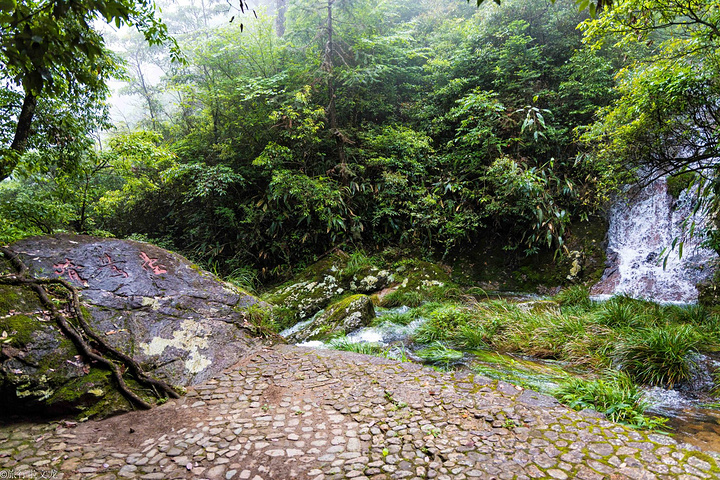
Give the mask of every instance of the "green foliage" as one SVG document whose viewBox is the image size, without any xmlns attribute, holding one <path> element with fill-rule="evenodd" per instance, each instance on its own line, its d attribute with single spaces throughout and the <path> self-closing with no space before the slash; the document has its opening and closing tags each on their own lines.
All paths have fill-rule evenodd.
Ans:
<svg viewBox="0 0 720 480">
<path fill-rule="evenodd" d="M 397 290 L 384 295 L 380 302 L 380 306 L 387 308 L 398 307 L 402 306 L 415 307 L 420 306 L 423 302 L 427 300 L 427 296 L 423 293 L 415 291 Z"/>
<path fill-rule="evenodd" d="M 264 337 L 270 337 L 277 334 L 279 330 L 279 326 L 276 321 L 276 317 L 272 308 L 268 308 L 259 304 L 255 304 L 245 308 L 242 312 L 245 318 L 246 324 L 242 326 L 249 327 L 253 334 Z"/>
<path fill-rule="evenodd" d="M 430 363 L 449 366 L 448 365 L 457 362 L 463 358 L 463 352 L 451 349 L 445 343 L 435 341 L 428 346 L 415 352 L 415 355 Z"/>
<path fill-rule="evenodd" d="M 227 281 L 241 288 L 250 292 L 254 292 L 259 285 L 258 278 L 258 272 L 250 267 L 239 267 L 232 271 L 227 278 Z"/>
<path fill-rule="evenodd" d="M 716 213 L 717 165 L 708 159 L 717 158 L 719 145 L 715 119 L 718 114 L 718 46 L 717 25 L 719 12 L 706 2 L 694 0 L 686 2 L 672 0 L 665 2 L 648 2 L 632 0 L 618 4 L 603 15 L 582 25 L 587 43 L 597 50 L 611 45 L 626 52 L 618 75 L 617 100 L 600 110 L 597 121 L 584 133 L 584 137 L 594 148 L 593 156 L 606 164 L 610 157 L 646 181 L 661 173 L 674 175 L 669 182 L 669 191 L 676 196 L 689 179 L 681 177 L 688 171 L 703 172 L 703 177 L 713 179 L 698 189 L 699 201 L 695 209 Z"/>
<path fill-rule="evenodd" d="M 23 90 L 22 101 L 3 104 L 6 119 L 3 123 L 4 130 L 0 134 L 4 141 L 13 136 L 12 153 L 4 147 L 0 159 L 0 181 L 9 176 L 18 164 L 21 154 L 30 146 L 32 121 L 38 109 L 48 108 L 57 112 L 65 111 L 59 120 L 40 115 L 41 119 L 57 127 L 51 136 L 40 135 L 39 145 L 45 148 L 67 143 L 67 137 L 58 143 L 58 138 L 79 133 L 77 128 L 68 128 L 68 123 L 83 123 L 81 114 L 93 109 L 89 105 L 100 103 L 106 97 L 109 77 L 117 71 L 117 64 L 105 45 L 103 37 L 96 31 L 94 24 L 99 18 L 118 27 L 125 25 L 135 26 L 150 44 L 173 43 L 167 34 L 167 27 L 156 19 L 154 3 L 147 1 L 112 0 L 100 2 L 92 0 L 81 1 L 71 4 L 42 2 L 34 0 L 8 4 L 0 13 L 0 25 L 2 32 L 0 54 L 1 74 L 4 85 L 2 97 L 13 96 L 18 89 Z M 53 101 L 68 102 L 65 109 L 52 107 Z M 174 44 L 173 52 L 179 60 L 179 51 Z M 90 129 L 84 129 L 83 134 L 88 134 Z M 73 106 L 80 107 L 73 112 Z"/>
<path fill-rule="evenodd" d="M 568 306 L 589 307 L 591 303 L 590 298 L 590 289 L 584 285 L 573 285 L 562 290 L 552 298 L 553 300 L 562 306 Z"/>
<path fill-rule="evenodd" d="M 675 198 L 679 198 L 680 194 L 685 190 L 697 183 L 697 176 L 692 172 L 687 172 L 667 177 L 667 184 L 668 194 Z"/>
<path fill-rule="evenodd" d="M 620 342 L 615 351 L 613 357 L 619 368 L 627 373 L 637 381 L 644 384 L 670 387 L 691 380 L 694 363 L 692 355 L 697 352 L 702 344 L 702 335 L 689 324 L 640 329 Z"/>
<path fill-rule="evenodd" d="M 404 313 L 394 313 L 386 314 L 376 318 L 377 321 L 383 322 L 389 322 L 398 325 L 404 326 L 408 325 L 417 318 L 416 313 L 412 311 L 409 311 Z"/>
<path fill-rule="evenodd" d="M 332 340 L 329 344 L 330 348 L 337 350 L 347 351 L 369 355 L 378 355 L 384 352 L 386 350 L 381 346 L 375 343 L 363 342 L 354 342 L 344 337 Z"/>
<path fill-rule="evenodd" d="M 448 304 L 430 311 L 427 321 L 422 324 L 416 331 L 414 335 L 415 341 L 422 344 L 429 344 L 438 341 L 447 341 L 452 340 L 459 329 L 470 324 L 474 318 L 473 312 L 469 309 L 456 305 Z"/>
<path fill-rule="evenodd" d="M 620 372 L 606 371 L 604 377 L 596 380 L 571 379 L 557 389 L 554 393 L 560 401 L 577 410 L 588 408 L 595 410 L 606 415 L 609 420 L 625 424 L 635 428 L 650 429 L 662 429 L 668 420 L 645 416 L 644 413 L 647 406 L 642 400 L 643 392 L 633 382 L 629 376 Z"/>
<path fill-rule="evenodd" d="M 611 103 L 615 57 L 603 50 L 583 50 L 576 24 L 584 18 L 571 3 L 510 0 L 497 8 L 477 10 L 458 4 L 439 11 L 414 2 L 339 1 L 332 4 L 334 46 L 329 51 L 326 10 L 301 0 L 289 8 L 283 37 L 276 36 L 272 18 L 262 15 L 242 28 L 238 22 L 185 34 L 180 38 L 188 63 L 170 68 L 160 83 L 145 88 L 138 70 L 130 86 L 147 104 L 145 124 L 154 131 L 116 135 L 105 151 L 94 155 L 89 145 L 54 159 L 43 149 L 29 165 L 50 165 L 7 191 L 12 226 L 20 231 L 105 230 L 122 237 L 137 234 L 168 240 L 177 250 L 248 287 L 276 279 L 339 246 L 393 245 L 443 255 L 480 239 L 495 238 L 508 249 L 527 255 L 561 248 L 568 224 L 599 209 L 618 162 L 580 154 L 575 129 L 590 122 L 596 109 Z M 428 299 L 410 289 L 385 296 L 384 305 L 417 305 Z M 103 112 L 92 110 L 97 98 L 83 97 L 88 122 L 72 131 L 87 133 Z M 131 70 L 161 52 L 146 49 L 128 58 Z M 435 299 L 457 296 L 458 292 L 439 286 L 428 294 Z M 15 105 L 22 99 L 8 89 L 0 100 Z M 160 98 L 178 98 L 172 108 L 162 108 Z M 59 105 L 41 106 L 48 119 Z M 349 274 L 366 261 L 352 258 Z M 33 225 L 27 212 L 37 213 Z M 188 32 L 187 21 L 177 28 Z"/>
<path fill-rule="evenodd" d="M 367 255 L 365 251 L 361 250 L 357 250 L 348 255 L 348 257 L 342 272 L 343 276 L 351 277 L 363 270 L 367 268 L 378 266 L 378 259 Z"/>
<path fill-rule="evenodd" d="M 605 325 L 613 327 L 634 327 L 646 324 L 648 320 L 653 321 L 648 317 L 641 304 L 627 297 L 620 296 L 614 297 L 603 304 L 597 313 L 597 318 L 599 322 Z"/>
</svg>

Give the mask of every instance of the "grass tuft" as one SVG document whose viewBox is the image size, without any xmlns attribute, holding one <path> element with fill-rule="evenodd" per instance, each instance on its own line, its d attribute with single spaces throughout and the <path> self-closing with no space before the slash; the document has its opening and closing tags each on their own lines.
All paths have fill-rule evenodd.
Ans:
<svg viewBox="0 0 720 480">
<path fill-rule="evenodd" d="M 591 305 L 590 294 L 590 289 L 584 285 L 576 285 L 569 287 L 562 290 L 552 298 L 555 302 L 562 306 L 575 306 L 588 307 Z"/>
<path fill-rule="evenodd" d="M 602 378 L 594 380 L 589 380 L 574 378 L 561 385 L 554 393 L 559 400 L 572 408 L 579 410 L 587 408 L 592 409 L 604 414 L 612 421 L 629 425 L 637 428 L 652 429 L 661 429 L 667 420 L 644 416 L 647 406 L 642 400 L 642 392 L 629 376 L 621 372 L 608 370 Z"/>
<path fill-rule="evenodd" d="M 380 344 L 365 342 L 354 342 L 345 337 L 341 337 L 330 341 L 329 347 L 336 350 L 346 351 L 369 355 L 378 355 L 384 353 L 385 349 Z"/>
<path fill-rule="evenodd" d="M 402 306 L 415 307 L 419 306 L 424 302 L 425 298 L 422 293 L 413 291 L 401 291 L 397 290 L 389 293 L 380 299 L 380 306 L 387 308 L 398 307 Z"/>
<path fill-rule="evenodd" d="M 699 351 L 703 338 L 702 333 L 690 324 L 672 324 L 666 326 L 647 328 L 636 331 L 630 336 L 621 341 L 614 353 L 613 357 L 619 369 L 625 371 L 637 381 L 644 384 L 671 387 L 676 384 L 691 380 L 693 363 L 691 355 Z"/>
<path fill-rule="evenodd" d="M 415 355 L 430 363 L 448 365 L 462 359 L 464 354 L 460 351 L 449 348 L 448 346 L 441 342 L 435 342 L 425 348 L 417 351 L 416 350 Z"/>
</svg>

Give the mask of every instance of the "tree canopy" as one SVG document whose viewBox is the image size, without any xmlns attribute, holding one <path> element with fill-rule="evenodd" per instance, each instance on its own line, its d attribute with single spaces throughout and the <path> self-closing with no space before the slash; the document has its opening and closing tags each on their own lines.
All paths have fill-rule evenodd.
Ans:
<svg viewBox="0 0 720 480">
<path fill-rule="evenodd" d="M 117 63 L 94 24 L 100 19 L 119 27 L 126 25 L 133 26 L 142 31 L 149 44 L 158 44 L 170 41 L 166 26 L 155 17 L 154 3 L 148 0 L 85 0 L 74 2 L 59 0 L 23 0 L 18 3 L 9 0 L 0 4 L 0 62 L 3 66 L 0 80 L 4 85 L 2 95 L 5 118 L 1 134 L 4 142 L 0 164 L 0 181 L 10 175 L 18 163 L 20 155 L 25 152 L 31 140 L 33 120 L 40 109 L 54 111 L 58 107 L 78 108 L 84 115 L 62 115 L 55 123 L 50 119 L 54 114 L 45 117 L 42 128 L 51 127 L 42 141 L 53 145 L 64 142 L 72 142 L 90 126 L 82 122 L 82 118 L 90 116 L 96 124 L 103 120 L 102 109 L 97 107 L 107 94 L 107 81 L 117 70 Z M 173 48 L 174 55 L 179 55 L 179 49 Z"/>
</svg>

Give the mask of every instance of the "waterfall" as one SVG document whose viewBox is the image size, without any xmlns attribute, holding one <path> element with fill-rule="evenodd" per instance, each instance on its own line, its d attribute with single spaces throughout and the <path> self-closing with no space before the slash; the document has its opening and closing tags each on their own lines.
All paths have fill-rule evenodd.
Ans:
<svg viewBox="0 0 720 480">
<path fill-rule="evenodd" d="M 700 215 L 693 216 L 693 207 L 696 201 L 693 189 L 685 189 L 676 200 L 668 192 L 666 178 L 661 178 L 623 199 L 616 201 L 609 213 L 607 256 L 607 267 L 600 282 L 592 287 L 591 292 L 598 300 L 616 294 L 624 294 L 637 298 L 643 298 L 665 303 L 692 303 L 697 301 L 698 293 L 695 285 L 710 279 L 718 256 L 713 250 L 701 246 L 702 240 L 699 234 L 689 238 L 684 234 L 683 223 L 687 218 L 700 226 L 696 230 L 701 231 L 704 220 Z M 678 248 L 669 253 L 665 267 L 663 263 L 662 252 L 671 250 L 675 238 L 684 238 L 682 259 L 678 254 Z"/>
</svg>

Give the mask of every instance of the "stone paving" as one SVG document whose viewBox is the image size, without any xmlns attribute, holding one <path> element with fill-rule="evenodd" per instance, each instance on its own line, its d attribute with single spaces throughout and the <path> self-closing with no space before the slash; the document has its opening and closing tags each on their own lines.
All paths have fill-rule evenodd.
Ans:
<svg viewBox="0 0 720 480">
<path fill-rule="evenodd" d="M 508 384 L 466 374 L 438 372 L 418 365 L 342 352 L 315 350 L 286 345 L 259 348 L 226 373 L 195 388 L 179 401 L 172 401 L 150 411 L 136 412 L 100 421 L 1 424 L 0 429 L 0 478 L 122 479 L 319 479 L 521 479 L 540 478 L 563 479 L 685 479 L 720 478 L 718 456 L 678 443 L 668 437 L 635 431 L 598 418 L 591 412 L 575 412 L 557 403 L 554 399 Z"/>
</svg>

